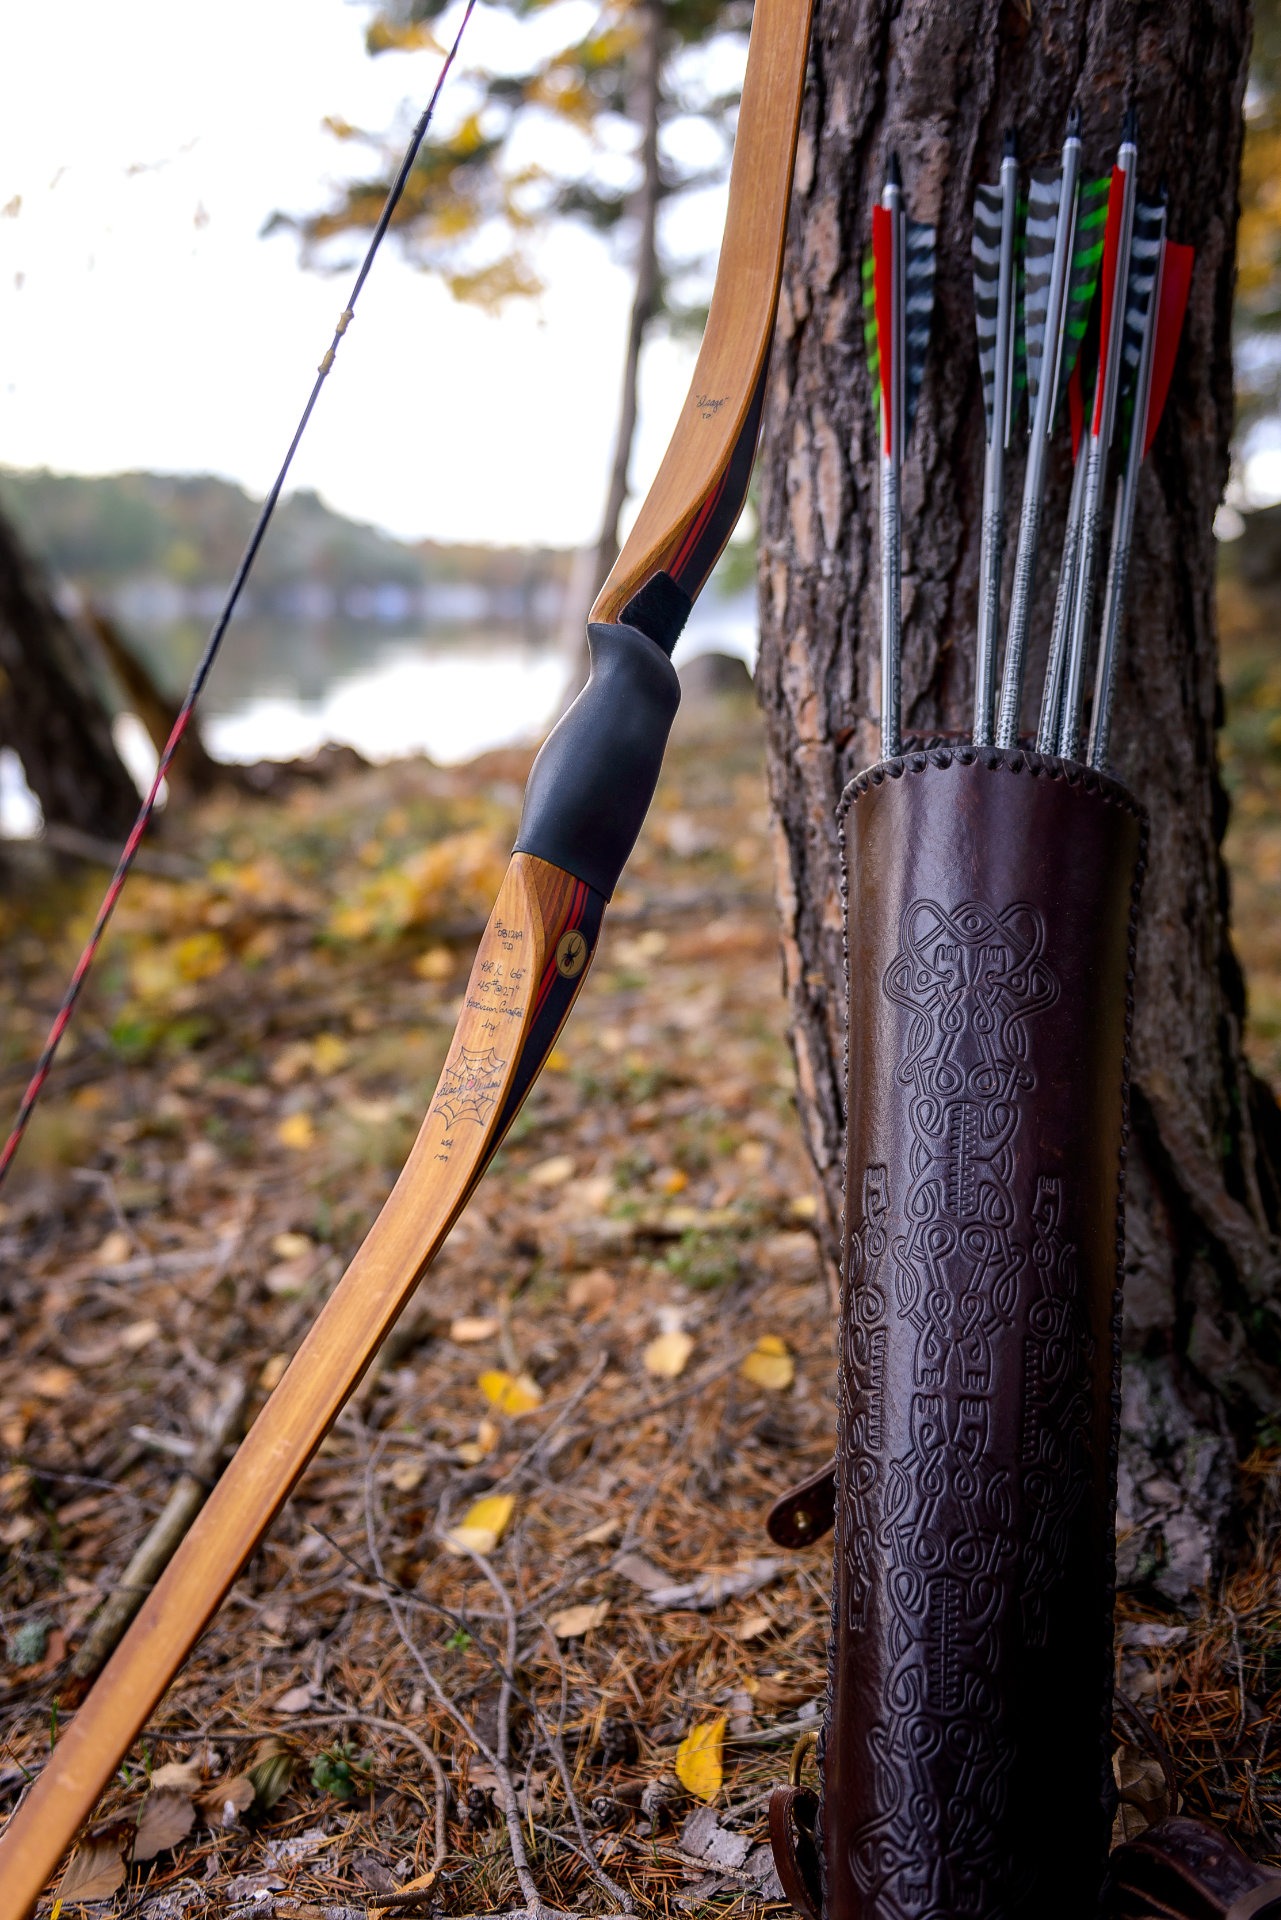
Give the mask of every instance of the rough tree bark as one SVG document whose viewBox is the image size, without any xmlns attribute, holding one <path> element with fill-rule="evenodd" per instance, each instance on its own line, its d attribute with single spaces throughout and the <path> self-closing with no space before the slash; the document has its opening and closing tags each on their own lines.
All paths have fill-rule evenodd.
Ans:
<svg viewBox="0 0 1281 1920">
<path fill-rule="evenodd" d="M 0 743 L 15 750 L 48 823 L 68 825 L 97 836 L 124 836 L 139 805 L 137 791 L 116 750 L 107 711 L 93 682 L 79 639 L 55 603 L 40 570 L 7 521 L 0 516 Z"/>
<path fill-rule="evenodd" d="M 1279 1397 L 1278 1214 L 1281 1134 L 1276 1103 L 1242 1058 L 1243 981 L 1230 944 L 1228 886 L 1220 850 L 1227 806 L 1216 763 L 1217 672 L 1212 521 L 1225 479 L 1233 408 L 1229 329 L 1250 10 L 1244 0 L 1025 0 L 820 0 L 766 433 L 761 554 L 762 647 L 758 683 L 767 721 L 785 963 L 802 1117 L 825 1196 L 827 1249 L 834 1256 L 840 1213 L 844 983 L 835 808 L 847 779 L 878 758 L 878 571 L 876 423 L 862 337 L 859 264 L 890 150 L 899 153 L 911 214 L 938 223 L 940 247 L 935 316 L 923 394 L 904 472 L 904 722 L 907 730 L 970 729 L 979 549 L 982 408 L 970 281 L 971 206 L 976 183 L 996 177 L 1006 128 L 1018 129 L 1025 164 L 1056 159 L 1070 103 L 1081 105 L 1086 167 L 1110 168 L 1125 106 L 1139 108 L 1141 187 L 1170 186 L 1170 235 L 1198 249 L 1189 314 L 1167 414 L 1142 482 L 1113 745 L 1115 767 L 1152 811 L 1152 845 L 1140 940 L 1128 1237 L 1121 1516 L 1123 1578 L 1152 1581 L 1175 1600 L 1208 1578 L 1233 1502 L 1232 1459 Z M 1069 475 L 1060 446 L 1047 505 L 1024 724 L 1034 726 Z M 1007 536 L 1012 535 L 1022 476 L 1018 453 L 1007 476 Z"/>
</svg>

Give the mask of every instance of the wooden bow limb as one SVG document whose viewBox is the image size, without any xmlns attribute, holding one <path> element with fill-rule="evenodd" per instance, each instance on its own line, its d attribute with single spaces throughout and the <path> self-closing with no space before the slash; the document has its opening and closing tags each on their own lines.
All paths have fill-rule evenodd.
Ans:
<svg viewBox="0 0 1281 1920">
<path fill-rule="evenodd" d="M 676 635 L 631 605 L 657 584 L 663 613 L 691 604 L 734 526 L 746 495 L 758 433 L 776 306 L 809 34 L 810 0 L 757 0 L 731 180 L 725 236 L 703 344 L 688 398 L 659 474 L 592 614 L 605 668 L 551 735 L 531 780 L 519 843 L 476 955 L 461 1016 L 438 1087 L 408 1161 L 375 1224 L 250 1432 L 0 1840 L 0 1920 L 24 1920 L 126 1752 L 298 1480 L 457 1219 L 537 1076 L 581 986 L 596 948 L 604 907 L 648 804 L 662 751 L 639 782 L 632 777 L 637 712 L 619 665 L 626 655 L 659 706 L 678 697 L 668 655 Z M 577 831 L 598 855 L 599 815 L 612 820 L 613 877 L 600 878 L 600 859 L 548 858 L 547 841 L 571 814 L 567 845 Z"/>
</svg>

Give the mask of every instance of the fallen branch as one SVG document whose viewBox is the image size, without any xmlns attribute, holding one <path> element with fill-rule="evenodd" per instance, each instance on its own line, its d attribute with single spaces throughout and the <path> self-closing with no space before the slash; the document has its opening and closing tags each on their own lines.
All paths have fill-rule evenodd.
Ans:
<svg viewBox="0 0 1281 1920">
<path fill-rule="evenodd" d="M 248 1395 L 248 1382 L 240 1375 L 228 1380 L 214 1408 L 203 1441 L 174 1486 L 164 1508 L 133 1555 L 117 1585 L 96 1616 L 73 1661 L 73 1673 L 82 1678 L 91 1678 L 102 1667 L 186 1534 L 221 1471 L 225 1449 L 234 1440 L 243 1419 Z"/>
</svg>

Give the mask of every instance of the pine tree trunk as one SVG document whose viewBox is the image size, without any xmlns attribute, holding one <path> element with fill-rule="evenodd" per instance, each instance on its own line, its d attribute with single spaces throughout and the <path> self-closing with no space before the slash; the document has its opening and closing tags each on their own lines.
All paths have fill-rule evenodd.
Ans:
<svg viewBox="0 0 1281 1920">
<path fill-rule="evenodd" d="M 1281 1127 L 1273 1095 L 1251 1075 L 1242 1054 L 1243 984 L 1228 932 L 1228 884 L 1220 849 L 1227 807 L 1214 747 L 1218 708 L 1213 517 L 1225 480 L 1233 409 L 1229 327 L 1250 11 L 1244 0 L 1135 4 L 1050 0 L 1024 7 L 995 0 L 820 0 L 766 433 L 761 554 L 762 646 L 758 683 L 767 721 L 785 963 L 802 1117 L 825 1197 L 827 1250 L 835 1258 L 841 1206 L 843 950 L 835 808 L 846 781 L 878 758 L 879 606 L 877 427 L 862 335 L 860 263 L 889 152 L 898 152 L 912 217 L 938 223 L 939 261 L 931 348 L 904 474 L 904 729 L 971 730 L 984 423 L 969 272 L 974 187 L 997 176 L 1006 128 L 1016 128 L 1025 165 L 1056 161 L 1071 103 L 1083 111 L 1083 165 L 1095 173 L 1111 167 L 1125 106 L 1138 107 L 1141 191 L 1169 184 L 1169 234 L 1197 248 L 1189 311 L 1166 415 L 1142 479 L 1112 746 L 1113 765 L 1151 811 L 1152 839 L 1139 948 L 1126 1266 L 1126 1355 L 1120 1509 L 1122 1575 L 1181 1599 L 1209 1576 L 1235 1493 L 1231 1462 L 1278 1399 Z M 1071 464 L 1059 445 L 1047 498 L 1023 726 L 1034 726 Z M 1007 474 L 1006 601 L 1022 472 L 1022 429 Z"/>
<path fill-rule="evenodd" d="M 48 823 L 71 826 L 99 837 L 124 837 L 139 806 L 136 789 L 116 750 L 108 714 L 93 680 L 76 634 L 57 607 L 38 566 L 23 547 L 10 523 L 0 516 L 0 743 L 15 750 Z"/>
</svg>

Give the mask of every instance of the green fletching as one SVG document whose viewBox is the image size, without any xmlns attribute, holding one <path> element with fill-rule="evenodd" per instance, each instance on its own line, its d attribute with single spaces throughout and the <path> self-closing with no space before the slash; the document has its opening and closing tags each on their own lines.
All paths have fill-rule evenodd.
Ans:
<svg viewBox="0 0 1281 1920">
<path fill-rule="evenodd" d="M 876 321 L 874 255 L 870 245 L 864 253 L 861 270 L 864 343 L 872 382 L 874 406 L 880 407 L 879 339 Z"/>
<path fill-rule="evenodd" d="M 1064 328 L 1064 339 L 1058 399 L 1061 403 L 1086 334 L 1100 275 L 1104 248 L 1110 175 L 1085 179 L 1080 184 Z"/>
</svg>

